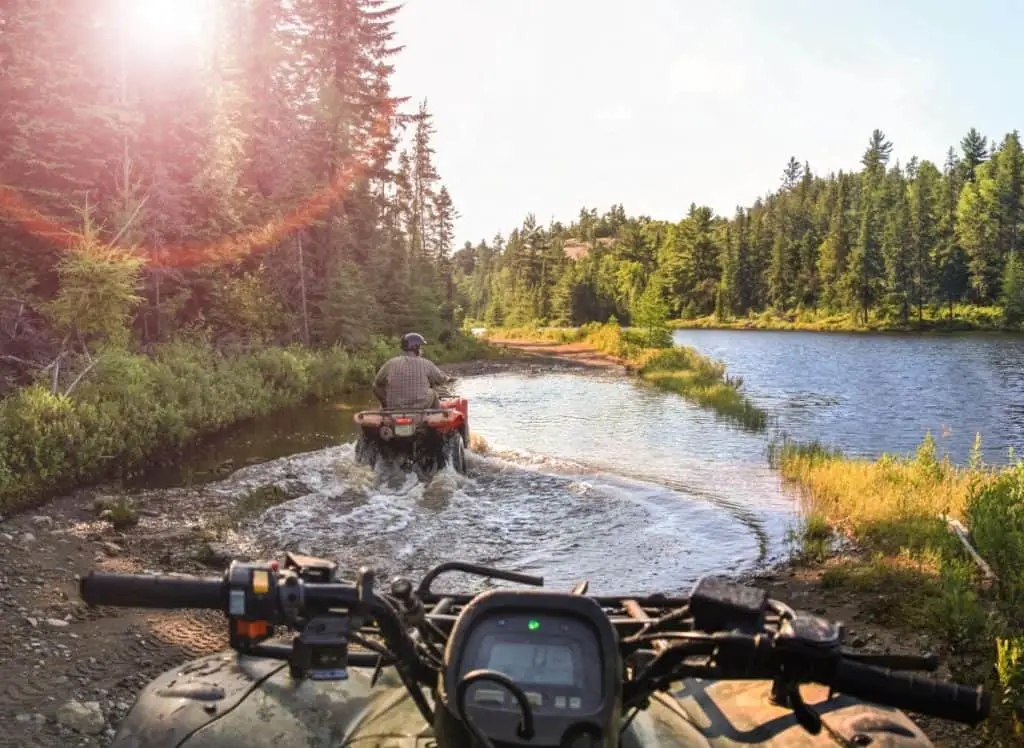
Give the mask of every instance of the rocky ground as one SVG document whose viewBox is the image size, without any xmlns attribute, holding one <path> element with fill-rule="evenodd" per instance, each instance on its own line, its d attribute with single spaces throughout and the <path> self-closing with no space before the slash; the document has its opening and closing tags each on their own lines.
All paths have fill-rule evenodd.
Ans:
<svg viewBox="0 0 1024 748">
<path fill-rule="evenodd" d="M 226 642 L 222 619 L 216 614 L 181 614 L 105 608 L 88 609 L 79 599 L 78 580 L 92 569 L 121 572 L 160 570 L 216 574 L 234 552 L 224 543 L 210 540 L 218 536 L 210 522 L 217 512 L 210 504 L 202 512 L 189 505 L 185 491 L 139 498 L 137 526 L 119 532 L 109 520 L 100 518 L 104 497 L 88 491 L 0 523 L 0 642 L 0 746 L 107 746 L 116 725 L 131 706 L 138 690 L 155 675 L 192 657 L 222 649 Z"/>
<path fill-rule="evenodd" d="M 254 557 L 262 552 L 233 530 L 232 518 L 239 518 L 239 496 L 184 488 L 143 493 L 132 497 L 130 508 L 102 490 L 86 490 L 0 522 L 0 725 L 0 746 L 106 746 L 142 686 L 157 674 L 197 656 L 226 647 L 224 620 L 219 614 L 183 614 L 107 608 L 90 609 L 79 600 L 78 580 L 92 569 L 123 572 L 161 571 L 218 574 L 233 556 Z M 772 596 L 847 624 L 847 639 L 856 649 L 922 652 L 931 648 L 926 637 L 890 630 L 872 623 L 865 612 L 878 605 L 867 594 L 825 589 L 820 583 L 821 569 L 783 569 L 756 579 Z M 458 377 L 509 369 L 527 371 L 566 367 L 609 368 L 608 362 L 596 364 L 585 354 L 561 361 L 523 351 L 524 356 L 446 367 Z M 985 742 L 975 732 L 936 720 L 919 720 L 938 746 L 984 746 Z M 130 527 L 114 528 L 126 515 L 138 522 Z M 247 510 L 259 510 L 258 501 Z"/>
</svg>

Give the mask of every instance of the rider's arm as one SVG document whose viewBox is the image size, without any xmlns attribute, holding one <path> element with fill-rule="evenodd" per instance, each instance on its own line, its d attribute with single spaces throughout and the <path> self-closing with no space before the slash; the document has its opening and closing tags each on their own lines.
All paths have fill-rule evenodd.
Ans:
<svg viewBox="0 0 1024 748">
<path fill-rule="evenodd" d="M 434 364 L 431 361 L 427 372 L 429 384 L 436 387 L 447 383 L 452 380 Z"/>
<path fill-rule="evenodd" d="M 390 362 L 386 362 L 379 370 L 372 384 L 372 389 L 375 395 L 383 402 L 385 396 L 390 366 Z"/>
</svg>

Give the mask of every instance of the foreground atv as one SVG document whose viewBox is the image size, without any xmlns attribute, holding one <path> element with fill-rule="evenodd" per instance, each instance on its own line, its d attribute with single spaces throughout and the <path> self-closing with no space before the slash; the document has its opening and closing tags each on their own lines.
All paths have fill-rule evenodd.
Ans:
<svg viewBox="0 0 1024 748">
<path fill-rule="evenodd" d="M 283 563 L 233 563 L 221 578 L 92 573 L 81 581 L 81 597 L 91 605 L 216 609 L 227 615 L 232 649 L 171 670 L 144 689 L 115 737 L 111 748 L 262 748 L 272 746 L 407 748 L 491 746 L 658 748 L 662 746 L 810 748 L 817 746 L 925 747 L 932 744 L 909 718 L 892 707 L 976 725 L 987 717 L 990 699 L 982 689 L 935 681 L 893 670 L 935 669 L 935 658 L 857 653 L 842 648 L 842 626 L 771 600 L 763 591 L 718 578 L 701 579 L 687 598 L 588 596 L 585 581 L 570 592 L 502 588 L 478 594 L 433 593 L 432 583 L 442 572 L 455 571 L 539 587 L 539 578 L 454 561 L 434 568 L 418 584 L 398 578 L 384 591 L 376 588 L 372 571 L 361 569 L 355 582 L 340 581 L 331 562 L 289 554 Z M 278 638 L 287 628 L 297 633 L 290 641 Z"/>
<path fill-rule="evenodd" d="M 466 473 L 465 449 L 469 442 L 468 401 L 460 398 L 442 399 L 439 409 L 370 410 L 357 413 L 353 418 L 362 431 L 356 446 L 356 458 L 359 463 L 373 467 L 380 460 L 405 468 L 414 467 L 427 474 L 433 474 L 449 465 L 460 474 Z"/>
</svg>

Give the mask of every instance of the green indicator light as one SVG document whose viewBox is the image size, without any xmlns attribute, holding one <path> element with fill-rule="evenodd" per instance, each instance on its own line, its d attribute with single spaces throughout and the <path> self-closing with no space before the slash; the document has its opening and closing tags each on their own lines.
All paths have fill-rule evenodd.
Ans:
<svg viewBox="0 0 1024 748">
<path fill-rule="evenodd" d="M 532 619 L 528 621 L 528 629 L 532 631 L 538 630 L 540 627 L 540 623 L 537 619 Z"/>
</svg>

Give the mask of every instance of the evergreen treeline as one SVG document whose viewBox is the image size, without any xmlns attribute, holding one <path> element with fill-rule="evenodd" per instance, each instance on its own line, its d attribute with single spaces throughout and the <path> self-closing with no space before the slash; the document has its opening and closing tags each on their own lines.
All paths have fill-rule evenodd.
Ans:
<svg viewBox="0 0 1024 748">
<path fill-rule="evenodd" d="M 1024 155 L 1016 130 L 994 146 L 973 128 L 961 141 L 959 153 L 951 147 L 942 166 L 915 158 L 903 165 L 891 161 L 892 144 L 880 129 L 872 132 L 859 172 L 815 175 L 809 166 L 790 158 L 777 190 L 727 219 L 694 204 L 678 223 L 628 215 L 620 204 L 602 215 L 584 208 L 574 222 L 540 227 L 532 214 L 507 236 L 462 247 L 454 256 L 460 299 L 468 316 L 492 326 L 513 326 L 541 321 L 555 325 L 603 321 L 611 317 L 641 325 L 654 324 L 659 317 L 695 318 L 713 314 L 722 319 L 763 311 L 786 312 L 848 313 L 859 323 L 875 317 L 910 325 L 928 316 L 953 315 L 955 305 L 1002 306 L 1003 322 L 1016 325 L 1024 319 L 1024 269 L 1017 258 L 1024 232 Z"/>
<path fill-rule="evenodd" d="M 138 55 L 139 41 L 123 23 L 125 3 L 88 0 L 19 0 L 0 5 L 0 359 L 8 381 L 24 382 L 57 360 L 84 359 L 100 345 L 155 344 L 199 329 L 223 346 L 287 343 L 362 345 L 375 333 L 394 333 L 413 327 L 435 336 L 453 328 L 449 255 L 456 209 L 435 168 L 431 117 L 424 103 L 413 111 L 391 92 L 389 81 L 398 47 L 391 27 L 396 9 L 382 0 L 224 0 L 206 4 L 205 41 L 193 51 L 156 61 Z"/>
</svg>

